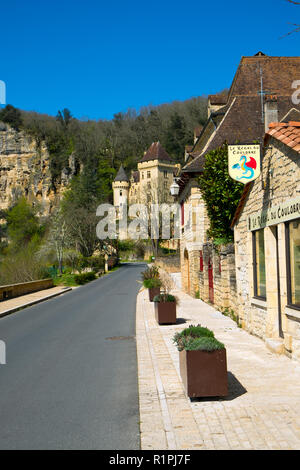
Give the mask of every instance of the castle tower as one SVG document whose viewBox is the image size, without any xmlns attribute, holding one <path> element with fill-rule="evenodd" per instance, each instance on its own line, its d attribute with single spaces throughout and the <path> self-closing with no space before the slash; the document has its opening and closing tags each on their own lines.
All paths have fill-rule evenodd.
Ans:
<svg viewBox="0 0 300 470">
<path fill-rule="evenodd" d="M 138 164 L 138 169 L 140 177 L 140 198 L 142 203 L 170 203 L 174 202 L 173 198 L 170 194 L 170 187 L 173 182 L 173 177 L 179 171 L 180 167 L 178 164 L 174 164 L 171 158 L 159 142 L 154 142 L 145 153 L 143 157 Z"/>
<path fill-rule="evenodd" d="M 130 182 L 124 169 L 122 165 L 121 165 L 119 170 L 112 184 L 113 192 L 113 199 L 114 205 L 116 209 L 117 214 L 117 218 L 121 220 L 123 216 L 122 215 L 122 206 L 128 205 L 128 201 L 129 193 Z M 127 238 L 127 228 L 119 227 L 119 237 L 122 241 Z M 127 210 L 126 213 L 127 216 Z"/>
<path fill-rule="evenodd" d="M 119 208 L 123 205 L 128 203 L 128 199 L 129 189 L 130 184 L 129 179 L 122 165 L 121 165 L 119 170 L 112 184 L 113 192 L 113 201 L 115 208 Z"/>
</svg>

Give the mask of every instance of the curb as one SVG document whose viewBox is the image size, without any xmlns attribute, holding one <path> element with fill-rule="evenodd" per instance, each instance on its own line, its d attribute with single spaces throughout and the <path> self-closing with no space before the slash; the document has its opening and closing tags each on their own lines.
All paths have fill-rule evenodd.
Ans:
<svg viewBox="0 0 300 470">
<path fill-rule="evenodd" d="M 7 316 L 19 310 L 25 309 L 25 308 L 42 302 L 58 296 L 63 294 L 72 290 L 72 286 L 68 288 L 63 290 L 59 292 L 54 293 L 42 298 L 36 299 L 19 306 L 6 310 L 0 313 L 0 318 Z"/>
</svg>

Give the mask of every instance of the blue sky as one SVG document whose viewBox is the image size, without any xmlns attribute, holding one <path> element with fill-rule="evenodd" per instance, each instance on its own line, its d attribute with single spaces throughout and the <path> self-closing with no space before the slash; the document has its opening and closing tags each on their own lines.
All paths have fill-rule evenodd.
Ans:
<svg viewBox="0 0 300 470">
<path fill-rule="evenodd" d="M 68 107 L 76 118 L 109 119 L 117 112 L 146 105 L 187 99 L 193 96 L 214 93 L 230 85 L 241 56 L 254 54 L 260 50 L 270 55 L 300 56 L 300 33 L 279 39 L 293 27 L 287 23 L 300 23 L 300 6 L 291 5 L 285 0 L 215 1 L 205 2 L 198 0 L 106 1 L 98 0 L 11 0 L 1 3 L 0 12 L 1 59 L 0 66 L 0 80 L 5 81 L 7 89 L 7 102 L 25 110 L 31 110 L 56 115 L 58 109 Z"/>
</svg>

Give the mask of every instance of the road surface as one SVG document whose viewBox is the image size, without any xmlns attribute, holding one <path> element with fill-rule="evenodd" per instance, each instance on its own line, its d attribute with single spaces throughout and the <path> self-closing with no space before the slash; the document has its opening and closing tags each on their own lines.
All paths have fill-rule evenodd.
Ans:
<svg viewBox="0 0 300 470">
<path fill-rule="evenodd" d="M 6 365 L 0 365 L 0 449 L 101 449 L 106 450 L 139 449 L 139 419 L 135 333 L 135 309 L 141 271 L 145 269 L 145 264 L 126 264 L 110 274 L 61 296 L 0 319 L 0 339 L 6 342 Z"/>
</svg>

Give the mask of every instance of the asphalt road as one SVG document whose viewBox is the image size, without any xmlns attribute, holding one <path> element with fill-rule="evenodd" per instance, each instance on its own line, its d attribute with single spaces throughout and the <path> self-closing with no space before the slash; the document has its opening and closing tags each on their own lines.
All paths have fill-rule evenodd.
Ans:
<svg viewBox="0 0 300 470">
<path fill-rule="evenodd" d="M 71 292 L 0 319 L 0 339 L 6 342 L 6 365 L 0 365 L 0 449 L 95 449 L 112 450 L 139 449 L 139 419 L 135 333 L 135 318 L 136 296 L 140 286 L 137 282 L 145 265 L 132 263 L 123 266 L 116 271 Z"/>
</svg>

